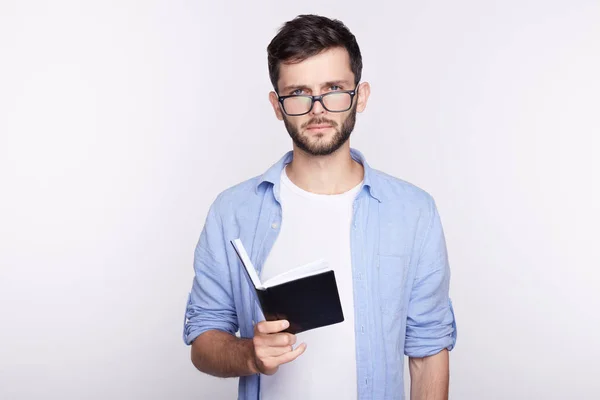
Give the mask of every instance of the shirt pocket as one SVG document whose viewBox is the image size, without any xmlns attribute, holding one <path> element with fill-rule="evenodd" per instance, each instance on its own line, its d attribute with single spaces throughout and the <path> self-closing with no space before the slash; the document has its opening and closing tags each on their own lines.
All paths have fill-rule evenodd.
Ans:
<svg viewBox="0 0 600 400">
<path fill-rule="evenodd" d="M 378 287 L 381 301 L 381 310 L 383 314 L 397 314 L 406 309 L 407 298 L 406 287 L 406 281 L 408 273 L 410 261 L 410 254 L 403 255 L 378 255 L 378 271 L 379 283 Z"/>
</svg>

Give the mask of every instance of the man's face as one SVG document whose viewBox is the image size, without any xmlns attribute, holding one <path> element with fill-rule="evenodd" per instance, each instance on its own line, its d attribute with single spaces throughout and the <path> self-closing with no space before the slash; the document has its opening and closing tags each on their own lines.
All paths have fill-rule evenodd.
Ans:
<svg viewBox="0 0 600 400">
<path fill-rule="evenodd" d="M 362 112 L 366 104 L 369 89 L 367 84 L 363 84 L 354 98 L 350 110 L 343 112 L 328 112 L 320 102 L 315 102 L 310 112 L 300 116 L 289 116 L 284 113 L 275 93 L 271 91 L 270 100 L 278 118 L 284 121 L 287 130 L 296 146 L 307 153 L 315 156 L 331 154 L 344 145 L 348 140 L 354 128 L 357 111 Z M 281 64 L 278 88 L 280 96 L 299 95 L 320 95 L 331 92 L 351 90 L 355 90 L 354 75 L 350 68 L 349 56 L 346 50 L 342 48 L 333 48 L 295 64 Z"/>
</svg>

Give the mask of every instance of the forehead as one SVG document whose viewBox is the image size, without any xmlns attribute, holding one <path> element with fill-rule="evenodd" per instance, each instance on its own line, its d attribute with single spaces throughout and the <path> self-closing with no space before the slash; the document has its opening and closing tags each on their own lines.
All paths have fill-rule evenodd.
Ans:
<svg viewBox="0 0 600 400">
<path fill-rule="evenodd" d="M 288 64 L 283 62 L 280 66 L 280 71 L 278 85 L 279 88 L 294 84 L 300 84 L 308 86 L 316 86 L 329 81 L 345 80 L 354 81 L 354 75 L 350 67 L 350 61 L 348 52 L 343 48 L 331 48 L 298 63 Z"/>
</svg>

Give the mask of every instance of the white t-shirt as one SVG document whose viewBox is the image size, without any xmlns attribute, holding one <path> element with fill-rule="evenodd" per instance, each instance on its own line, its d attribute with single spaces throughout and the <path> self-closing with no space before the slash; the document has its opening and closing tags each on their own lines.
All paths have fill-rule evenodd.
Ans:
<svg viewBox="0 0 600 400">
<path fill-rule="evenodd" d="M 307 344 L 307 350 L 294 361 L 281 365 L 273 376 L 261 375 L 261 399 L 266 400 L 346 399 L 357 399 L 356 366 L 354 324 L 354 310 L 350 242 L 353 201 L 362 184 L 340 195 L 325 195 L 310 193 L 293 184 L 286 175 L 284 167 L 281 176 L 281 188 L 282 220 L 278 237 L 262 269 L 261 282 L 300 265 L 323 258 L 328 261 L 335 274 L 345 320 L 341 323 L 297 334 L 296 346 L 303 342 Z"/>
</svg>

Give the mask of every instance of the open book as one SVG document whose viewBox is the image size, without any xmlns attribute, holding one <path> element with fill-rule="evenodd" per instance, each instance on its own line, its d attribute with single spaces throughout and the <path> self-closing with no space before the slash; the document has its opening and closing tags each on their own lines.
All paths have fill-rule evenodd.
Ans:
<svg viewBox="0 0 600 400">
<path fill-rule="evenodd" d="M 244 272 L 249 282 L 253 286 L 265 318 L 270 321 L 285 319 L 289 321 L 290 325 L 285 331 L 293 334 L 324 326 L 330 325 L 344 321 L 342 309 L 334 273 L 325 260 L 318 260 L 298 267 L 274 277 L 264 282 L 261 281 L 240 239 L 235 239 L 231 242 L 242 264 Z"/>
</svg>

